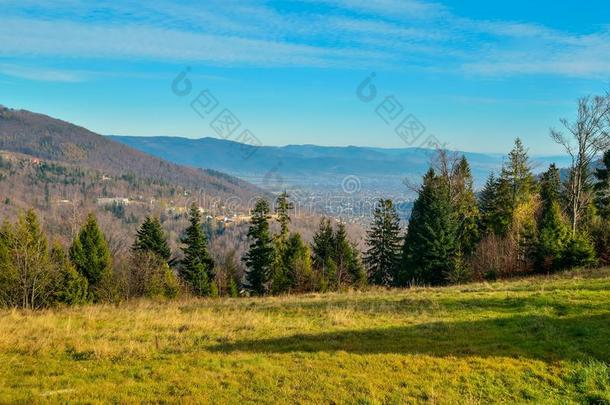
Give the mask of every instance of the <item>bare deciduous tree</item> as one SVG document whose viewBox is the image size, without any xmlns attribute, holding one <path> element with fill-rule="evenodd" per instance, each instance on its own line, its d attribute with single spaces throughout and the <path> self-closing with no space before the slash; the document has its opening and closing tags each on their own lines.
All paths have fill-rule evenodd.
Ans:
<svg viewBox="0 0 610 405">
<path fill-rule="evenodd" d="M 602 151 L 610 147 L 610 92 L 604 96 L 590 96 L 579 99 L 577 116 L 575 122 L 569 122 L 566 118 L 560 121 L 569 134 L 551 128 L 551 138 L 557 143 L 563 146 L 571 158 L 570 177 L 567 186 L 569 209 L 573 234 L 577 231 L 581 215 L 591 201 L 592 195 L 587 189 L 592 176 L 591 165 Z"/>
</svg>

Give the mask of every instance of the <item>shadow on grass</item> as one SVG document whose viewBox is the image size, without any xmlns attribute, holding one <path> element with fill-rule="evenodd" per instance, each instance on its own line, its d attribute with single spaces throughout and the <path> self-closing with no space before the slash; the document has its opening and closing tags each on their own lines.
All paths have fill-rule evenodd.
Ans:
<svg viewBox="0 0 610 405">
<path fill-rule="evenodd" d="M 595 316 L 558 318 L 543 316 L 519 316 L 468 322 L 439 322 L 401 327 L 341 331 L 316 334 L 303 334 L 271 339 L 257 340 L 245 340 L 213 346 L 211 350 L 221 352 L 239 351 L 269 353 L 310 352 L 335 352 L 340 351 L 359 354 L 421 354 L 435 356 L 523 357 L 547 361 L 596 359 L 605 362 L 610 362 L 610 313 Z"/>
</svg>

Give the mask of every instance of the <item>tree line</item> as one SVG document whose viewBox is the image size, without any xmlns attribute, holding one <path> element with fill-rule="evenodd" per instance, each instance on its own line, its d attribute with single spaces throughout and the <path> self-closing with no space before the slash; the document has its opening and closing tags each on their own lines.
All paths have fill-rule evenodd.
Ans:
<svg viewBox="0 0 610 405">
<path fill-rule="evenodd" d="M 93 302 L 110 302 L 139 297 L 173 298 L 184 293 L 200 296 L 228 296 L 277 294 L 362 288 L 367 285 L 402 287 L 417 285 L 439 285 L 541 272 L 546 273 L 579 266 L 606 265 L 610 260 L 610 96 L 581 99 L 576 123 L 563 122 L 571 136 L 553 130 L 552 137 L 572 155 L 572 166 L 562 172 L 553 164 L 539 176 L 534 175 L 527 150 L 519 138 L 499 173 L 490 175 L 480 193 L 475 193 L 470 165 L 465 157 L 439 149 L 417 192 L 408 226 L 403 230 L 392 200 L 381 199 L 375 207 L 364 253 L 350 240 L 344 223 L 323 218 L 310 243 L 306 243 L 300 234 L 290 230 L 292 204 L 287 193 L 282 193 L 271 206 L 265 198 L 258 200 L 253 210 L 247 235 L 249 246 L 242 260 L 247 268 L 242 278 L 233 264 L 220 273 L 210 253 L 200 209 L 193 204 L 188 212 L 189 224 L 182 234 L 180 259 L 174 258 L 159 218 L 147 217 L 139 227 L 127 261 L 114 264 L 107 241 L 94 215 L 90 214 L 67 250 L 59 243 L 50 243 L 33 209 L 21 214 L 15 223 L 5 222 L 0 228 L 0 305 L 33 309 L 54 305 L 72 305 Z M 272 210 L 280 227 L 273 233 L 270 224 Z M 605 150 L 601 161 L 594 160 Z"/>
<path fill-rule="evenodd" d="M 471 172 L 466 158 L 452 155 L 446 151 L 441 151 L 424 177 L 405 234 L 401 234 L 397 213 L 391 200 L 380 200 L 367 239 L 368 249 L 364 256 L 370 283 L 387 286 L 436 285 L 462 282 L 474 279 L 490 279 L 537 272 L 549 272 L 581 266 L 606 265 L 610 263 L 610 128 L 610 95 L 580 99 L 576 121 L 560 120 L 568 134 L 551 129 L 551 138 L 565 148 L 572 161 L 571 166 L 562 173 L 553 163 L 540 177 L 532 174 L 532 165 L 522 141 L 518 138 L 498 176 L 491 174 L 479 196 L 474 192 Z"/>
<path fill-rule="evenodd" d="M 115 265 L 105 236 L 101 230 L 94 214 L 89 215 L 67 250 L 58 243 L 49 244 L 48 239 L 33 208 L 21 214 L 15 223 L 5 222 L 0 229 L 0 305 L 33 309 L 57 305 L 75 305 L 93 302 L 109 302 L 140 297 L 154 297 L 173 298 L 184 293 L 197 296 L 228 296 L 276 294 L 312 291 L 325 291 L 352 286 L 360 287 L 366 285 L 366 273 L 355 244 L 349 241 L 345 225 L 340 222 L 334 229 L 329 219 L 323 219 L 311 245 L 305 243 L 299 233 L 289 231 L 291 204 L 285 192 L 277 200 L 276 212 L 280 228 L 279 234 L 272 234 L 269 225 L 270 204 L 264 199 L 259 200 L 254 208 L 248 236 L 252 243 L 243 260 L 248 269 L 244 277 L 239 278 L 236 270 L 215 274 L 215 264 L 209 252 L 208 241 L 200 209 L 194 203 L 188 212 L 189 224 L 181 238 L 181 259 L 173 258 L 166 235 L 158 218 L 148 217 L 139 227 L 127 261 Z"/>
</svg>

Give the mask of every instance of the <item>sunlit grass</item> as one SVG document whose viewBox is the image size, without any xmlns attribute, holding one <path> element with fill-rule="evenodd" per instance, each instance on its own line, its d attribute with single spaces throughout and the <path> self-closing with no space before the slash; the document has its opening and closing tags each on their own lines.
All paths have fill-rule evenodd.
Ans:
<svg viewBox="0 0 610 405">
<path fill-rule="evenodd" d="M 547 403 L 602 403 L 610 401 L 610 270 L 563 274 L 559 276 L 445 288 L 317 294 L 295 297 L 192 300 L 169 302 L 138 301 L 117 306 L 103 305 L 49 310 L 32 313 L 14 310 L 0 311 L 0 402 L 105 402 L 168 401 L 232 403 L 273 403 L 402 403 L 415 402 L 448 403 L 526 402 Z"/>
</svg>

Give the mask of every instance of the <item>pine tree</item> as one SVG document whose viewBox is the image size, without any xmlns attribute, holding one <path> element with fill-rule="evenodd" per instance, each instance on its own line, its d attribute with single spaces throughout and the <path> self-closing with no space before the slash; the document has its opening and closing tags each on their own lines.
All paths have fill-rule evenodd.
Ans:
<svg viewBox="0 0 610 405">
<path fill-rule="evenodd" d="M 515 211 L 523 211 L 523 204 L 531 204 L 536 191 L 536 180 L 531 171 L 528 154 L 521 140 L 517 138 L 513 149 L 509 154 L 507 163 L 503 166 L 500 177 L 496 179 L 491 174 L 479 198 L 479 208 L 481 215 L 480 229 L 483 235 L 491 233 L 500 236 L 507 236 L 513 227 Z M 527 234 L 527 230 L 521 229 L 513 229 L 517 235 L 517 239 L 522 238 L 518 235 Z"/>
<path fill-rule="evenodd" d="M 337 267 L 337 279 L 338 287 L 345 285 L 352 285 L 362 287 L 366 282 L 366 271 L 360 260 L 357 248 L 349 241 L 347 231 L 344 223 L 340 222 L 335 233 L 333 238 L 334 248 L 333 257 Z"/>
<path fill-rule="evenodd" d="M 289 226 L 291 219 L 288 212 L 294 208 L 293 203 L 289 201 L 289 195 L 284 191 L 277 199 L 276 203 L 275 212 L 277 216 L 277 219 L 280 224 L 280 233 L 278 237 L 283 241 L 287 241 L 289 234 Z"/>
<path fill-rule="evenodd" d="M 576 234 L 572 235 L 566 245 L 562 262 L 562 266 L 566 268 L 583 267 L 591 267 L 597 265 L 596 253 L 592 242 L 589 236 L 585 233 L 581 232 L 577 232 Z"/>
<path fill-rule="evenodd" d="M 400 220 L 392 201 L 388 200 L 380 199 L 373 213 L 373 221 L 370 229 L 367 233 L 367 242 L 368 248 L 365 254 L 364 261 L 368 269 L 368 276 L 369 280 L 372 284 L 389 286 L 395 283 L 397 279 L 397 273 L 400 265 L 401 249 Z"/>
<path fill-rule="evenodd" d="M 535 220 L 535 215 L 538 210 L 537 189 L 536 179 L 531 171 L 531 166 L 527 152 L 520 139 L 516 138 L 513 150 L 509 154 L 508 164 L 503 169 L 501 179 L 505 181 L 510 189 L 510 205 L 510 216 L 511 220 L 510 235 L 517 244 L 518 270 L 529 270 L 532 264 L 532 258 L 535 254 L 536 246 L 536 236 L 537 228 Z"/>
<path fill-rule="evenodd" d="M 547 171 L 543 173 L 540 179 L 540 194 L 543 206 L 547 208 L 554 202 L 559 202 L 561 197 L 561 185 L 560 174 L 559 170 L 553 162 Z"/>
<path fill-rule="evenodd" d="M 495 197 L 495 205 L 496 203 L 493 222 L 495 226 L 495 233 L 496 235 L 505 237 L 510 233 L 513 222 L 513 218 L 515 210 L 514 201 L 513 185 L 507 177 L 502 176 L 497 179 L 497 185 Z"/>
<path fill-rule="evenodd" d="M 334 281 L 336 266 L 334 262 L 334 249 L 335 244 L 333 230 L 330 219 L 326 218 L 322 218 L 319 225 L 318 229 L 313 237 L 312 248 L 312 257 L 313 265 L 318 274 L 321 289 L 324 290 Z"/>
<path fill-rule="evenodd" d="M 459 250 L 466 256 L 470 256 L 474 251 L 478 242 L 480 241 L 480 232 L 478 227 L 480 220 L 480 214 L 479 209 L 474 191 L 473 180 L 471 170 L 465 157 L 463 155 L 456 168 L 453 183 L 453 190 L 454 196 L 450 196 L 458 225 L 457 236 L 459 244 Z"/>
<path fill-rule="evenodd" d="M 511 208 L 514 211 L 520 203 L 527 203 L 536 190 L 536 181 L 534 176 L 531 171 L 531 166 L 527 152 L 521 140 L 518 137 L 515 141 L 514 147 L 508 155 L 509 159 L 507 165 L 503 168 L 501 177 L 507 181 L 510 186 L 511 198 Z"/>
<path fill-rule="evenodd" d="M 423 184 L 418 197 L 415 201 L 403 247 L 403 257 L 401 271 L 400 284 L 405 285 L 411 282 L 432 284 L 437 285 L 445 283 L 454 269 L 456 255 L 460 252 L 457 238 L 458 224 L 454 215 L 447 184 L 443 179 L 435 175 L 434 169 L 430 169 L 424 178 Z"/>
<path fill-rule="evenodd" d="M 535 264 L 538 269 L 548 271 L 558 269 L 561 265 L 566 247 L 570 237 L 569 227 L 562 214 L 560 204 L 560 172 L 553 163 L 541 177 L 540 188 L 540 194 L 542 202 L 542 209 L 538 225 L 538 235 L 535 254 L 536 256 Z"/>
<path fill-rule="evenodd" d="M 182 249 L 184 256 L 179 267 L 179 275 L 186 283 L 194 294 L 198 296 L 203 296 L 210 295 L 211 291 L 211 283 L 214 277 L 213 269 L 214 263 L 208 251 L 207 240 L 203 230 L 200 209 L 194 204 L 192 204 L 189 211 L 189 220 L 190 224 L 187 228 L 181 241 L 184 246 Z"/>
<path fill-rule="evenodd" d="M 507 179 L 502 177 L 496 178 L 492 173 L 489 177 L 479 197 L 479 211 L 481 216 L 479 226 L 481 236 L 492 234 L 500 236 L 506 236 L 510 230 L 513 212 L 512 207 L 512 198 L 511 187 Z"/>
<path fill-rule="evenodd" d="M 594 219 L 590 227 L 592 236 L 595 243 L 596 252 L 601 265 L 606 265 L 610 264 L 610 149 L 604 153 L 602 160 L 602 166 L 596 169 L 595 174 L 596 182 L 594 186 L 595 194 L 594 203 L 597 211 L 598 217 Z"/>
<path fill-rule="evenodd" d="M 103 279 L 111 274 L 112 268 L 112 262 L 110 253 L 107 242 L 97 223 L 96 217 L 92 214 L 89 214 L 86 222 L 73 242 L 70 248 L 69 257 L 77 271 L 87 279 L 90 289 L 93 289 L 94 299 L 98 299 L 95 289 L 100 286 Z"/>
<path fill-rule="evenodd" d="M 309 248 L 298 233 L 294 233 L 289 236 L 284 262 L 287 270 L 286 273 L 288 291 L 307 291 L 312 288 L 313 278 L 311 260 L 311 253 Z"/>
<path fill-rule="evenodd" d="M 346 228 L 344 223 L 340 222 L 333 237 L 333 243 L 334 247 L 333 256 L 337 266 L 337 287 L 341 287 L 341 285 L 351 283 L 352 281 L 349 267 L 352 261 L 352 252 L 351 245 L 348 240 Z"/>
<path fill-rule="evenodd" d="M 275 259 L 273 241 L 269 229 L 268 217 L 270 209 L 267 201 L 263 199 L 259 199 L 256 203 L 252 215 L 251 224 L 247 235 L 251 242 L 249 249 L 243 259 L 248 269 L 246 273 L 246 288 L 252 293 L 258 295 L 264 295 L 268 290 L 268 284 Z"/>
<path fill-rule="evenodd" d="M 142 252 L 152 252 L 167 262 L 171 257 L 171 251 L 168 245 L 166 237 L 159 220 L 156 218 L 146 217 L 144 222 L 137 231 L 136 239 L 132 248 L 133 251 Z"/>
<path fill-rule="evenodd" d="M 603 166 L 597 169 L 596 170 L 595 175 L 597 182 L 595 185 L 595 203 L 598 213 L 603 220 L 610 221 L 610 150 L 605 152 L 602 160 Z"/>
<path fill-rule="evenodd" d="M 480 214 L 479 228 L 482 235 L 486 235 L 492 233 L 497 233 L 497 227 L 495 223 L 496 215 L 495 217 L 496 209 L 496 197 L 498 184 L 497 180 L 492 172 L 489 176 L 479 196 L 478 202 Z"/>
<path fill-rule="evenodd" d="M 287 256 L 289 233 L 289 225 L 291 220 L 289 212 L 293 207 L 293 204 L 289 201 L 287 192 L 283 192 L 278 198 L 276 202 L 275 211 L 280 227 L 280 233 L 274 236 L 274 246 L 275 250 L 274 259 L 274 263 L 272 272 L 271 289 L 275 294 L 287 291 L 291 288 L 291 284 L 288 265 L 289 258 Z"/>
<path fill-rule="evenodd" d="M 352 252 L 349 265 L 348 266 L 348 271 L 351 277 L 351 282 L 353 287 L 360 288 L 367 286 L 367 274 L 366 269 L 361 259 L 360 254 L 357 247 L 355 243 L 351 243 L 351 250 Z"/>
<path fill-rule="evenodd" d="M 68 305 L 74 305 L 83 304 L 89 301 L 90 296 L 87 279 L 75 269 L 65 252 L 63 247 L 58 243 L 53 245 L 50 255 L 52 263 L 56 267 L 58 274 L 54 291 L 54 301 L 60 303 Z"/>
</svg>

